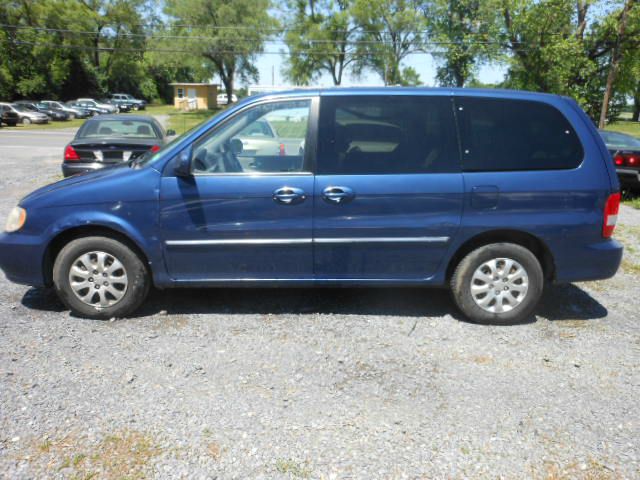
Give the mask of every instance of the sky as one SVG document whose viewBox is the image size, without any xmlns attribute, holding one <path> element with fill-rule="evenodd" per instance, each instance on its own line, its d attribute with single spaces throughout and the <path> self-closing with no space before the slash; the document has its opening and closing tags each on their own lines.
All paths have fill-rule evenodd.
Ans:
<svg viewBox="0 0 640 480">
<path fill-rule="evenodd" d="M 259 78 L 258 85 L 265 85 L 287 86 L 291 85 L 284 78 L 282 71 L 285 60 L 285 55 L 267 54 L 259 56 L 256 65 L 259 72 Z M 423 54 L 409 55 L 402 65 L 413 67 L 419 74 L 423 84 L 427 86 L 436 86 L 435 78 L 436 66 L 431 55 Z M 503 65 L 488 65 L 481 67 L 476 78 L 484 83 L 495 83 L 501 81 L 505 74 L 507 68 Z M 343 79 L 343 86 L 365 85 L 370 86 L 383 86 L 383 81 L 380 76 L 372 72 L 365 72 L 358 80 L 346 75 Z M 334 86 L 331 77 L 327 73 L 314 85 L 321 87 Z M 272 84 L 272 72 L 276 80 Z"/>
</svg>

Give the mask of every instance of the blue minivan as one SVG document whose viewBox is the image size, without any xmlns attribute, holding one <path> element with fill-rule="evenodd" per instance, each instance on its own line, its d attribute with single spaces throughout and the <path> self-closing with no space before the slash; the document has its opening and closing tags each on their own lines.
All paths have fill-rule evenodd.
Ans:
<svg viewBox="0 0 640 480">
<path fill-rule="evenodd" d="M 620 200 L 619 185 L 612 159 L 591 121 L 573 100 L 555 95 L 493 90 L 401 88 L 299 90 L 252 97 L 228 109 L 175 139 L 155 154 L 54 183 L 31 193 L 12 211 L 0 241 L 0 266 L 9 280 L 33 286 L 53 286 L 63 302 L 78 316 L 100 319 L 127 316 L 142 304 L 150 288 L 221 286 L 448 286 L 460 311 L 474 322 L 505 324 L 519 322 L 533 314 L 545 284 L 610 278 L 618 271 L 623 247 L 612 238 Z"/>
</svg>

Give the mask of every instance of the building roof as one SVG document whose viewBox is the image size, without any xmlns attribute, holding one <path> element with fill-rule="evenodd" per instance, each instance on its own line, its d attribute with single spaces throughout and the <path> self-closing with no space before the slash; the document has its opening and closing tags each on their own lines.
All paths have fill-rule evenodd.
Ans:
<svg viewBox="0 0 640 480">
<path fill-rule="evenodd" d="M 218 87 L 219 85 L 220 84 L 210 83 L 200 83 L 180 82 L 173 82 L 175 83 L 171 83 L 168 85 L 175 86 L 183 85 L 188 86 L 214 86 Z"/>
</svg>

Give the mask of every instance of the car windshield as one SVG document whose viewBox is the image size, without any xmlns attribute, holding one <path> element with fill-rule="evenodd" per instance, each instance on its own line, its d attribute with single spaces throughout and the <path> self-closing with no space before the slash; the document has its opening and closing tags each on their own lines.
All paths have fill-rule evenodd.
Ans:
<svg viewBox="0 0 640 480">
<path fill-rule="evenodd" d="M 607 147 L 625 148 L 632 149 L 636 149 L 640 148 L 640 139 L 624 134 L 617 132 L 603 131 L 599 131 Z"/>
<path fill-rule="evenodd" d="M 127 120 L 105 119 L 86 122 L 77 134 L 77 138 L 104 137 L 116 137 L 139 138 L 144 138 L 149 139 L 158 138 L 158 134 L 153 126 L 150 122 L 139 120 Z"/>
<path fill-rule="evenodd" d="M 13 108 L 18 111 L 23 112 L 32 112 L 33 110 L 33 108 L 29 108 L 25 105 L 19 104 L 15 104 L 17 105 L 13 105 Z"/>
</svg>

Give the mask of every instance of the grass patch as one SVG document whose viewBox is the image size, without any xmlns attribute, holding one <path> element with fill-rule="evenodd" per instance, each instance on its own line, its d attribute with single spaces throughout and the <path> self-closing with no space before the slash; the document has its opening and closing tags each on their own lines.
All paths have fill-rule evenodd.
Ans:
<svg viewBox="0 0 640 480">
<path fill-rule="evenodd" d="M 169 117 L 167 128 L 175 130 L 178 135 L 207 120 L 221 111 L 222 110 L 200 110 L 185 112 L 173 109 L 173 112 L 168 113 Z"/>
<path fill-rule="evenodd" d="M 640 122 L 635 122 L 628 120 L 618 120 L 611 123 L 606 126 L 604 130 L 608 130 L 615 131 L 625 133 L 636 137 L 640 137 Z"/>
<path fill-rule="evenodd" d="M 312 473 L 308 465 L 308 462 L 300 463 L 302 462 L 297 462 L 291 459 L 277 459 L 275 467 L 278 473 L 282 474 L 286 474 L 294 478 L 309 478 Z"/>
<path fill-rule="evenodd" d="M 623 191 L 622 196 L 622 202 L 626 205 L 636 209 L 640 209 L 640 194 L 629 191 Z"/>
<path fill-rule="evenodd" d="M 160 453 L 160 448 L 156 446 L 150 437 L 140 432 L 125 430 L 106 437 L 97 444 L 90 445 L 82 438 L 68 436 L 58 440 L 47 440 L 37 447 L 37 452 L 28 459 L 33 462 L 40 461 L 47 465 L 51 473 L 64 471 L 64 478 L 81 479 L 87 480 L 94 477 L 104 479 L 140 479 L 145 478 L 151 473 L 150 461 Z"/>
<path fill-rule="evenodd" d="M 3 130 L 17 131 L 36 130 L 53 130 L 57 129 L 78 128 L 84 123 L 85 119 L 72 119 L 74 120 L 60 121 L 51 121 L 46 124 L 35 124 L 25 125 L 19 124 L 14 127 L 9 127 L 5 125 L 1 126 Z"/>
<path fill-rule="evenodd" d="M 305 138 L 307 129 L 307 118 L 304 118 L 304 120 L 295 122 L 291 121 L 286 121 L 276 120 L 268 122 L 275 128 L 278 137 L 287 138 L 297 138 L 301 139 Z"/>
</svg>

